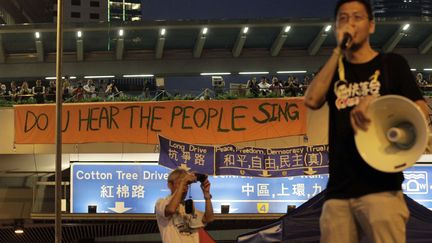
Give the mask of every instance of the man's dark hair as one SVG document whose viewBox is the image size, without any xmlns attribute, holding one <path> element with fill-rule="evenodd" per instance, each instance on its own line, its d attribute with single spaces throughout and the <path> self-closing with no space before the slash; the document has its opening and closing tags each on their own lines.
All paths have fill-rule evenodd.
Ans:
<svg viewBox="0 0 432 243">
<path fill-rule="evenodd" d="M 340 8 L 343 4 L 351 2 L 357 2 L 363 5 L 365 8 L 368 15 L 369 20 L 371 20 L 375 17 L 373 17 L 372 8 L 370 2 L 371 1 L 365 0 L 339 0 L 336 5 L 334 12 L 334 16 L 336 20 L 337 16 L 337 15 Z"/>
</svg>

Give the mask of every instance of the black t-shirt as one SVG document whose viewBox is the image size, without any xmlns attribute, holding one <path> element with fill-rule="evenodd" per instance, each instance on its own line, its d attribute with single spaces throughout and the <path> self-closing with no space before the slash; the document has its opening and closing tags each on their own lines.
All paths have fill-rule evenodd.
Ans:
<svg viewBox="0 0 432 243">
<path fill-rule="evenodd" d="M 390 94 L 402 95 L 414 101 L 423 99 L 422 94 L 416 84 L 407 62 L 402 56 L 392 53 L 387 54 L 379 54 L 369 62 L 361 64 L 355 64 L 349 63 L 344 59 L 343 63 L 345 68 L 345 77 L 346 81 L 340 81 L 337 69 L 331 84 L 327 93 L 327 100 L 329 107 L 329 158 L 330 162 L 329 169 L 330 178 L 327 187 L 327 199 L 336 198 L 356 198 L 371 193 L 393 190 L 401 190 L 401 185 L 404 179 L 402 172 L 396 173 L 385 173 L 374 169 L 367 164 L 361 157 L 356 148 L 353 131 L 350 122 L 349 114 L 352 109 L 359 101 L 359 97 L 367 95 L 380 96 Z"/>
<path fill-rule="evenodd" d="M 43 94 L 44 89 L 43 86 L 35 86 L 34 88 L 34 92 L 37 94 Z"/>
</svg>

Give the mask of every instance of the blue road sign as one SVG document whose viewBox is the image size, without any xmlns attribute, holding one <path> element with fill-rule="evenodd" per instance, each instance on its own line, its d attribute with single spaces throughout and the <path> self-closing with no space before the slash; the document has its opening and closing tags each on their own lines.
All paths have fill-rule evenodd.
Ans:
<svg viewBox="0 0 432 243">
<path fill-rule="evenodd" d="M 168 175 L 171 170 L 153 163 L 73 163 L 71 167 L 71 213 L 88 213 L 88 205 L 97 205 L 97 213 L 154 213 L 154 206 L 157 200 L 170 194 L 167 184 Z M 230 213 L 285 213 L 289 204 L 297 207 L 325 189 L 328 178 L 327 174 L 320 175 L 291 177 L 283 178 L 265 178 L 234 176 L 218 176 L 210 177 L 213 207 L 216 213 L 220 213 L 221 205 L 230 204 Z M 417 165 L 404 172 L 406 179 L 403 185 L 405 193 L 428 208 L 432 208 L 432 166 Z M 193 183 L 187 197 L 192 196 L 198 209 L 204 210 L 204 202 L 199 183 Z"/>
<path fill-rule="evenodd" d="M 432 164 L 416 164 L 416 165 L 404 171 L 405 180 L 402 185 L 404 193 L 419 203 L 428 208 L 432 209 Z"/>
<path fill-rule="evenodd" d="M 170 194 L 166 184 L 170 170 L 156 164 L 132 163 L 73 163 L 71 167 L 71 213 L 88 213 L 88 205 L 97 205 L 97 213 L 153 213 L 156 200 L 162 196 Z"/>
</svg>

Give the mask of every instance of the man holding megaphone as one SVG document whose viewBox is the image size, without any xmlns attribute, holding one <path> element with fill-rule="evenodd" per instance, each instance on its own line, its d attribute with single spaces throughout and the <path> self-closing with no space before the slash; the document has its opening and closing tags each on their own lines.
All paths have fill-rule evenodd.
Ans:
<svg viewBox="0 0 432 243">
<path fill-rule="evenodd" d="M 305 105 L 312 109 L 318 109 L 327 101 L 329 108 L 329 172 L 330 176 L 327 188 L 326 200 L 323 206 L 320 222 L 321 234 L 321 242 L 358 242 L 363 235 L 373 242 L 406 242 L 406 223 L 410 214 L 404 200 L 401 186 L 404 179 L 402 172 L 388 173 L 370 166 L 361 155 L 356 145 L 355 138 L 360 132 L 369 130 L 376 122 L 368 115 L 369 104 L 389 95 L 403 96 L 417 105 L 415 109 L 425 115 L 418 118 L 423 122 L 428 113 L 427 105 L 417 85 L 407 62 L 402 56 L 392 53 L 379 53 L 371 48 L 369 37 L 376 30 L 370 3 L 366 0 L 339 0 L 335 9 L 335 32 L 338 45 L 333 51 L 330 57 L 310 85 L 305 96 Z M 398 137 L 395 141 L 406 141 L 415 136 L 409 136 L 409 129 L 394 127 L 389 136 Z M 381 151 L 396 153 L 389 145 Z M 381 146 L 371 142 L 370 150 Z M 407 136 L 398 135 L 398 132 Z"/>
</svg>

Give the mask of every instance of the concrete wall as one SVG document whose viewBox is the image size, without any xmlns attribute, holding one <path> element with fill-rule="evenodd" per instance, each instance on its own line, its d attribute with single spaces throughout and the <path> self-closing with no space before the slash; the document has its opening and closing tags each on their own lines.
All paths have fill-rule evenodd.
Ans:
<svg viewBox="0 0 432 243">
<path fill-rule="evenodd" d="M 12 219 L 29 218 L 31 212 L 32 206 L 32 188 L 15 188 L 9 187 L 11 188 L 0 188 L 0 220 L 8 219 Z"/>
<path fill-rule="evenodd" d="M 62 74 L 81 77 L 85 75 L 115 75 L 120 78 L 123 74 L 155 74 L 163 77 L 181 75 L 185 76 L 190 75 L 198 76 L 202 72 L 229 72 L 236 73 L 240 71 L 267 71 L 273 74 L 281 70 L 306 70 L 310 72 L 317 71 L 324 64 L 332 50 L 322 48 L 316 56 L 310 56 L 307 51 L 299 50 L 282 50 L 278 57 L 270 57 L 268 49 L 245 49 L 239 58 L 232 58 L 231 50 L 207 50 L 200 59 L 193 58 L 191 50 L 164 50 L 164 60 L 154 60 L 154 51 L 146 52 L 135 52 L 129 51 L 125 53 L 125 59 L 121 61 L 115 61 L 115 52 L 93 53 L 86 53 L 85 62 L 76 62 L 76 53 L 65 53 Z M 47 53 L 46 62 L 38 63 L 35 55 L 32 60 L 28 55 L 9 55 L 6 64 L 0 65 L 0 78 L 15 78 L 55 76 L 55 53 Z M 419 55 L 416 49 L 397 49 L 396 52 L 403 55 L 408 61 L 411 67 L 420 70 L 431 67 L 431 54 Z"/>
</svg>

